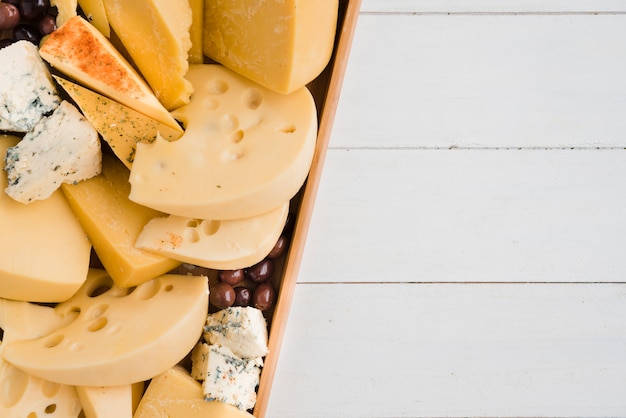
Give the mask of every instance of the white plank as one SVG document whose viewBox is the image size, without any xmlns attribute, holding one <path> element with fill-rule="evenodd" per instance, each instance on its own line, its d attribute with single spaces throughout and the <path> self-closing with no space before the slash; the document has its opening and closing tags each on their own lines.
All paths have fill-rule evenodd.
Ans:
<svg viewBox="0 0 626 418">
<path fill-rule="evenodd" d="M 440 150 L 330 149 L 327 156 L 299 275 L 300 283 L 338 280 L 347 282 L 460 281 L 496 282 L 503 281 L 626 281 L 626 224 L 624 212 L 626 205 L 626 150 Z"/>
<path fill-rule="evenodd" d="M 345 79 L 331 143 L 335 147 L 622 147 L 626 144 L 626 15 L 394 15 L 364 15 L 360 16 Z"/>
<path fill-rule="evenodd" d="M 268 416 L 275 418 L 287 417 L 314 418 L 460 416 L 626 416 L 626 285 L 597 284 L 577 285 L 517 284 L 513 285 L 481 284 L 402 284 L 342 285 L 298 284 L 269 405 Z"/>
<path fill-rule="evenodd" d="M 578 13 L 585 12 L 621 12 L 626 11 L 626 3 L 621 0 L 511 0 L 504 1 L 500 0 L 378 0 L 362 0 L 361 11 L 366 12 L 375 12 L 396 13 L 400 12 L 425 13 L 435 12 L 444 13 L 499 13 L 550 12 L 559 12 L 563 13 L 572 12 Z"/>
</svg>

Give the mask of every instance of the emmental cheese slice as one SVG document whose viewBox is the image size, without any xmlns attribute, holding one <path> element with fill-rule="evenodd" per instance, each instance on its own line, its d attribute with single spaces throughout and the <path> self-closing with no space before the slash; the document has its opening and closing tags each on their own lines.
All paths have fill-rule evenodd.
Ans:
<svg viewBox="0 0 626 418">
<path fill-rule="evenodd" d="M 80 287 L 86 279 L 89 265 L 91 246 L 84 231 L 61 192 L 57 190 L 49 198 L 26 205 L 17 202 L 4 193 L 0 193 L 0 272 L 0 297 L 37 302 L 61 302 L 72 296 Z M 19 138 L 0 134 L 0 166 L 4 167 L 4 157 L 8 148 L 18 144 Z M 0 170 L 0 190 L 4 190 L 7 185 L 6 173 Z"/>
<path fill-rule="evenodd" d="M 58 314 L 62 316 L 74 313 L 76 317 L 74 321 L 42 338 L 10 342 L 4 349 L 4 359 L 29 374 L 58 383 L 76 386 L 119 386 L 147 380 L 174 366 L 190 352 L 200 338 L 208 307 L 208 280 L 206 276 L 165 275 L 130 289 L 116 287 L 105 270 L 92 269 L 84 286 L 71 298 L 55 307 Z"/>
<path fill-rule="evenodd" d="M 131 1 L 125 0 L 103 0 L 110 25 L 117 35 L 159 100 L 170 111 L 188 102 L 193 86 L 184 78 L 188 68 L 188 52 L 191 47 L 190 29 L 192 22 L 192 12 L 188 1 L 154 0 Z"/>
<path fill-rule="evenodd" d="M 131 188 L 130 200 L 169 214 L 191 218 L 225 220 L 238 219 L 256 216 L 281 206 L 295 195 L 306 179 L 313 157 L 317 133 L 317 114 L 312 94 L 304 87 L 286 96 L 260 86 L 220 65 L 191 65 L 188 76 L 195 90 L 190 103 L 172 112 L 185 124 L 185 133 L 178 141 L 170 142 L 158 138 L 151 144 L 138 143 L 130 178 Z"/>
<path fill-rule="evenodd" d="M 289 203 L 285 203 L 281 207 L 257 216 L 242 219 L 221 221 L 217 220 L 185 218 L 172 215 L 165 217 L 157 217 L 148 222 L 139 235 L 135 244 L 138 248 L 154 252 L 187 263 L 218 270 L 231 270 L 248 267 L 261 261 L 271 251 L 283 230 L 289 209 Z"/>
<path fill-rule="evenodd" d="M 201 384 L 190 376 L 185 370 L 179 367 L 174 367 L 155 377 L 148 387 L 133 418 L 159 418 L 166 417 L 205 418 L 213 417 L 218 418 L 255 418 L 250 414 L 232 405 L 216 401 L 205 401 Z"/>
<path fill-rule="evenodd" d="M 338 14 L 338 0 L 205 0 L 204 15 L 204 32 L 203 47 L 205 55 L 214 60 L 268 88 L 281 93 L 290 93 L 305 85 L 319 75 L 328 63 L 332 53 Z"/>
<path fill-rule="evenodd" d="M 82 406 L 85 418 L 132 418 L 144 392 L 144 382 L 136 382 L 138 383 L 118 386 L 96 387 L 77 386 L 76 390 Z"/>
<path fill-rule="evenodd" d="M 174 129 L 181 129 L 176 121 L 158 100 L 150 88 L 142 78 L 114 47 L 104 35 L 79 15 L 71 18 L 63 25 L 49 35 L 41 45 L 39 51 L 41 56 L 52 66 L 72 79 L 104 95 L 163 123 Z"/>
<path fill-rule="evenodd" d="M 177 267 L 182 262 L 174 260 L 167 256 L 161 255 L 135 248 L 135 242 L 145 224 L 155 216 L 164 216 L 161 213 L 128 200 L 130 185 L 128 181 L 129 170 L 113 156 L 104 153 L 103 158 L 102 173 L 98 176 L 80 183 L 63 185 L 62 190 L 88 236 L 99 259 L 116 284 L 121 287 L 135 286 L 161 275 Z"/>
</svg>

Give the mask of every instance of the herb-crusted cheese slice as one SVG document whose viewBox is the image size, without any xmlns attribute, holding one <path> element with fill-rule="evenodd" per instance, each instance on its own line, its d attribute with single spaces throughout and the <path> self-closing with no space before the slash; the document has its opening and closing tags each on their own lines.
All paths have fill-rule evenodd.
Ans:
<svg viewBox="0 0 626 418">
<path fill-rule="evenodd" d="M 42 118 L 33 129 L 27 133 L 17 145 L 8 149 L 5 158 L 5 169 L 9 183 L 5 190 L 7 194 L 17 201 L 26 204 L 33 201 L 46 199 L 64 183 L 74 183 L 93 177 L 101 172 L 101 150 L 97 132 L 72 104 L 64 100 L 51 116 Z"/>
<path fill-rule="evenodd" d="M 208 315 L 204 331 L 204 339 L 211 344 L 225 346 L 232 350 L 236 355 L 247 358 L 252 358 L 265 356 L 268 351 L 268 342 L 267 323 L 261 311 L 253 307 L 230 307 Z"/>
<path fill-rule="evenodd" d="M 33 128 L 42 117 L 57 108 L 61 101 L 57 93 L 47 67 L 41 58 L 35 45 L 28 41 L 18 41 L 0 50 L 0 109 L 0 131 L 21 132 L 26 132 Z"/>
</svg>

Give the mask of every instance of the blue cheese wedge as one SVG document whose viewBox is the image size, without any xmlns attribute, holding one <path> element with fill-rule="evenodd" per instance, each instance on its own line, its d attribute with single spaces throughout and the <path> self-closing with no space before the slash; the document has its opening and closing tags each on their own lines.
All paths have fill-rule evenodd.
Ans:
<svg viewBox="0 0 626 418">
<path fill-rule="evenodd" d="M 21 132 L 28 132 L 41 120 L 44 115 L 48 114 L 57 108 L 61 101 L 56 91 L 50 74 L 46 65 L 40 56 L 37 47 L 29 41 L 18 41 L 0 50 L 0 110 L 0 131 Z"/>
<path fill-rule="evenodd" d="M 205 401 L 218 401 L 232 405 L 242 410 L 248 410 L 254 408 L 256 401 L 256 389 L 259 383 L 260 373 L 259 363 L 257 359 L 247 359 L 238 356 L 226 347 L 201 343 L 194 348 L 192 355 L 193 371 L 191 375 L 202 381 L 202 385 Z"/>
<path fill-rule="evenodd" d="M 75 183 L 99 175 L 101 168 L 101 149 L 97 132 L 71 103 L 63 101 L 51 116 L 42 118 L 24 137 L 17 145 L 8 149 L 5 158 L 5 166 L 8 182 L 5 192 L 16 201 L 26 204 L 33 201 L 46 199 L 64 183 Z"/>
<path fill-rule="evenodd" d="M 252 307 L 230 307 L 208 315 L 203 335 L 206 342 L 210 344 L 219 345 L 227 347 L 235 354 L 240 357 L 249 358 L 262 357 L 266 355 L 268 351 L 268 342 L 267 323 L 262 313 L 259 309 Z"/>
</svg>

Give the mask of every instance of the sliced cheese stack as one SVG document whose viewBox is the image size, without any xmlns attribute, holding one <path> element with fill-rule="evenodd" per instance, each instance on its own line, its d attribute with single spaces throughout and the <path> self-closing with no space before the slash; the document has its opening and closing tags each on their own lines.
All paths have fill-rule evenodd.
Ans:
<svg viewBox="0 0 626 418">
<path fill-rule="evenodd" d="M 64 197 L 61 191 L 57 190 L 49 198 L 26 205 L 16 202 L 4 193 L 0 193 L 0 275 L 0 297 L 37 302 L 61 302 L 72 296 L 80 287 L 86 279 L 89 265 L 91 246 L 84 231 Z M 19 138 L 0 134 L 0 166 L 4 166 L 4 157 L 8 148 L 17 145 Z M 0 190 L 4 190 L 7 185 L 6 175 L 2 169 L 0 180 Z"/>
<path fill-rule="evenodd" d="M 332 53 L 337 22 L 338 0 L 206 0 L 204 12 L 204 31 L 203 48 L 206 56 L 268 88 L 281 93 L 290 93 L 305 85 L 320 74 L 329 61 Z"/>
</svg>

